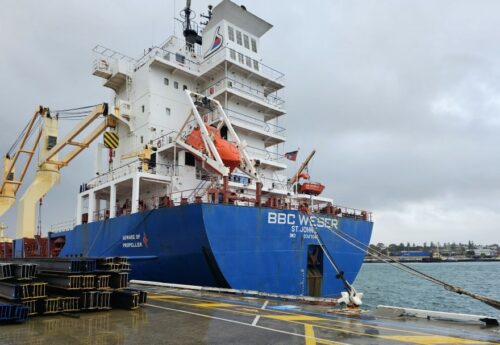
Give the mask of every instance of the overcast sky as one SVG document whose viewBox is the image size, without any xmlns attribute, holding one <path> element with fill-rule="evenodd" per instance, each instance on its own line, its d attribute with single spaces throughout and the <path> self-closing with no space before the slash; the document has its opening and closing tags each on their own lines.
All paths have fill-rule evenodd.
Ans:
<svg viewBox="0 0 500 345">
<path fill-rule="evenodd" d="M 248 10 L 275 25 L 262 41 L 263 62 L 285 73 L 287 86 L 285 93 L 288 113 L 280 122 L 287 127 L 286 151 L 300 147 L 299 161 L 304 158 L 315 147 L 318 151 L 310 169 L 311 177 L 328 185 L 326 192 L 337 204 L 374 211 L 374 242 L 453 242 L 500 243 L 500 1 L 458 0 L 419 1 L 381 0 L 309 1 L 244 1 Z M 99 103 L 110 99 L 111 93 L 101 86 L 101 79 L 91 76 L 92 48 L 98 43 L 134 57 L 140 57 L 145 49 L 166 39 L 173 31 L 173 12 L 178 12 L 183 4 L 182 0 L 138 1 L 0 0 L 0 152 L 5 153 L 29 119 L 36 105 L 41 104 L 56 108 L 66 108 Z M 73 218 L 78 186 L 92 175 L 91 152 L 87 152 L 62 172 L 62 181 L 46 198 L 43 214 L 44 226 Z M 15 208 L 2 218 L 12 235 L 15 226 Z M 193 0 L 193 6 L 198 12 L 210 3 L 206 0 Z"/>
</svg>

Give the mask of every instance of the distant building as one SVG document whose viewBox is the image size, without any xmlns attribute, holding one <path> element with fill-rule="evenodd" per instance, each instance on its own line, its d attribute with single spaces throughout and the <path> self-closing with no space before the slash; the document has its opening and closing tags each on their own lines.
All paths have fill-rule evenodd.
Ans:
<svg viewBox="0 0 500 345">
<path fill-rule="evenodd" d="M 422 261 L 430 259 L 432 256 L 432 252 L 428 251 L 399 251 L 401 252 L 396 252 L 391 255 L 399 257 L 399 261 Z"/>
<path fill-rule="evenodd" d="M 495 249 L 485 248 L 478 248 L 471 250 L 473 258 L 482 258 L 480 257 L 488 258 L 492 258 L 497 257 L 497 252 Z"/>
</svg>

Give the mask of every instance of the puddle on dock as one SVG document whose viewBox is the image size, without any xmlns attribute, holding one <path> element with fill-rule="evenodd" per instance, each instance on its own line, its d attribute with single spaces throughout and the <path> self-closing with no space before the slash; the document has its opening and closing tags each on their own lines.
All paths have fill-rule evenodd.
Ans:
<svg viewBox="0 0 500 345">
<path fill-rule="evenodd" d="M 82 313 L 69 316 L 59 315 L 30 318 L 25 324 L 0 326 L 1 344 L 93 344 L 240 344 L 422 344 L 426 345 L 451 344 L 500 344 L 499 327 L 486 328 L 479 325 L 452 322 L 389 318 L 366 312 L 355 314 L 330 313 L 331 307 L 303 304 L 204 292 L 162 288 L 147 288 L 150 292 L 148 303 L 145 307 L 133 311 L 117 310 L 95 313 Z"/>
</svg>

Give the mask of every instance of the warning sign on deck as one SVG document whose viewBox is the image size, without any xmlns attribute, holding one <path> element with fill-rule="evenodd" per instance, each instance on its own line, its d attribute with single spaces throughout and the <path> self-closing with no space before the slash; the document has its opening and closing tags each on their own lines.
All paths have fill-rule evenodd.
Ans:
<svg viewBox="0 0 500 345">
<path fill-rule="evenodd" d="M 103 137 L 104 145 L 106 148 L 115 149 L 118 147 L 119 143 L 119 137 L 116 133 L 110 132 L 105 132 Z"/>
</svg>

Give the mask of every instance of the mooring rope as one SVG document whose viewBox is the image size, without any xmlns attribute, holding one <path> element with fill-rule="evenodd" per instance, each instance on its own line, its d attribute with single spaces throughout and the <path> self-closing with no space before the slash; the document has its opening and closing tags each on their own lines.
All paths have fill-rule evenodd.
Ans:
<svg viewBox="0 0 500 345">
<path fill-rule="evenodd" d="M 322 250 L 325 254 L 328 260 L 337 273 L 337 277 L 342 280 L 342 281 L 348 292 L 351 292 L 353 288 L 351 284 L 345 279 L 344 274 L 344 273 L 336 263 L 333 259 L 324 245 L 324 244 L 319 234 L 319 233 L 316 229 L 315 225 L 313 225 L 313 228 L 316 234 L 316 239 Z"/>
<path fill-rule="evenodd" d="M 351 305 L 358 306 L 361 304 L 361 298 L 357 299 L 357 292 L 355 288 L 350 284 L 344 276 L 344 273 L 334 260 L 325 246 L 317 229 L 315 224 L 312 221 L 309 214 L 305 214 L 309 217 L 309 223 L 311 224 L 316 235 L 316 239 L 320 247 L 330 263 L 334 269 L 337 273 L 337 278 L 341 280 L 345 287 L 348 294 L 349 301 Z M 362 294 L 359 295 L 362 296 Z"/>
<path fill-rule="evenodd" d="M 386 263 L 390 264 L 392 266 L 407 272 L 408 273 L 431 282 L 435 284 L 443 286 L 446 290 L 465 295 L 480 301 L 490 306 L 500 310 L 500 301 L 465 290 L 461 287 L 455 286 L 405 264 L 402 263 L 383 253 L 368 246 L 360 241 L 339 229 L 328 228 L 331 232 L 352 246 L 362 251 L 366 254 L 369 254 L 374 256 Z M 360 245 L 356 245 L 353 241 L 358 243 Z"/>
</svg>

